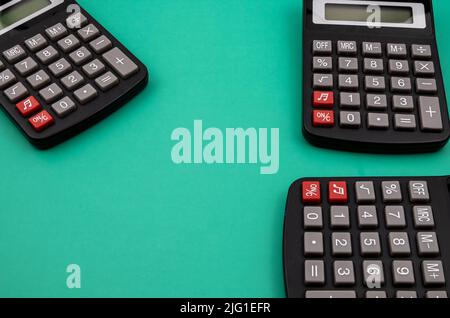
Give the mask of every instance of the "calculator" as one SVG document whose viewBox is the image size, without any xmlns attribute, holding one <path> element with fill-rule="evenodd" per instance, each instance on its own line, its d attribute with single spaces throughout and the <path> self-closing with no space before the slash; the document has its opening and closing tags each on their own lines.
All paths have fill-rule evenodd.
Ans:
<svg viewBox="0 0 450 318">
<path fill-rule="evenodd" d="M 407 1 L 306 0 L 304 6 L 303 57 L 304 61 L 303 90 L 303 134 L 308 141 L 316 146 L 350 151 L 384 153 L 415 153 L 437 151 L 448 142 L 450 132 L 448 110 L 435 35 L 432 0 Z"/>
<path fill-rule="evenodd" d="M 148 73 L 146 67 L 90 15 L 73 1 L 57 0 L 0 0 L 0 104 L 12 120 L 20 129 L 32 144 L 43 149 L 49 148 L 79 133 L 116 110 L 145 87 L 148 81 Z"/>
<path fill-rule="evenodd" d="M 302 179 L 294 182 L 290 188 L 287 201 L 284 232 L 284 260 L 285 282 L 288 297 L 293 298 L 447 298 L 449 290 L 450 264 L 450 176 L 442 177 L 331 178 L 320 178 Z"/>
</svg>

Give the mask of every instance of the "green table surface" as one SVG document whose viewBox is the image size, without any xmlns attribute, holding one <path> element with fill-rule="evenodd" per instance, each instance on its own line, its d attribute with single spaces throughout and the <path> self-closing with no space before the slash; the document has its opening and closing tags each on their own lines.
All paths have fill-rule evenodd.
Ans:
<svg viewBox="0 0 450 318">
<path fill-rule="evenodd" d="M 80 0 L 81 4 L 149 67 L 151 78 L 149 86 L 121 110 L 81 135 L 51 150 L 43 152 L 33 149 L 4 114 L 0 114 L 0 296 L 63 297 L 284 297 L 282 258 L 282 236 L 285 200 L 290 183 L 300 177 L 319 176 L 445 175 L 450 171 L 450 146 L 435 154 L 402 156 L 355 154 L 314 148 L 303 139 L 301 133 L 301 102 L 302 0 L 133 0 Z M 277 175 L 260 175 L 258 165 L 175 165 L 171 159 L 171 132 L 178 127 L 192 128 L 194 119 L 202 119 L 204 126 L 280 128 L 280 169 Z M 450 1 L 435 0 L 435 14 L 441 60 L 448 91 L 450 83 L 450 33 L 446 31 Z M 67 289 L 67 264 L 81 265 L 82 289 Z"/>
</svg>

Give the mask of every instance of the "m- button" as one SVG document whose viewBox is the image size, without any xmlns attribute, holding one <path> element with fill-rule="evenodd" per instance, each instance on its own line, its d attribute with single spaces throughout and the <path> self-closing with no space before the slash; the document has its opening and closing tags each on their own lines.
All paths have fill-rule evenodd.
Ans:
<svg viewBox="0 0 450 318">
<path fill-rule="evenodd" d="M 119 49 L 115 48 L 108 52 L 103 55 L 103 57 L 109 66 L 113 68 L 122 78 L 127 79 L 138 71 L 138 66 Z"/>
</svg>

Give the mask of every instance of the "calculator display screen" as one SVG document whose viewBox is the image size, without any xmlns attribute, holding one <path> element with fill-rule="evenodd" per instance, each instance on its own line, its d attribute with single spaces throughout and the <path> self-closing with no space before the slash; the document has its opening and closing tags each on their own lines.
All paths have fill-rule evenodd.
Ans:
<svg viewBox="0 0 450 318">
<path fill-rule="evenodd" d="M 0 35 L 1 35 L 35 17 L 64 2 L 64 0 L 0 0 Z"/>
<path fill-rule="evenodd" d="M 370 6 L 364 5 L 341 4 L 333 3 L 327 3 L 325 9 L 325 16 L 327 20 L 344 21 L 357 21 L 362 22 L 369 21 L 373 14 L 373 10 Z M 394 23 L 411 24 L 414 22 L 413 17 L 413 11 L 411 7 L 378 6 L 379 12 L 380 22 L 385 23 Z"/>
</svg>

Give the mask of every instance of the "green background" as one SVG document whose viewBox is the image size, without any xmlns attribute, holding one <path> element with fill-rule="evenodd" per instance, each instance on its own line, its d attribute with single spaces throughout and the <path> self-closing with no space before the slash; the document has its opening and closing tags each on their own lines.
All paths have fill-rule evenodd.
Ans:
<svg viewBox="0 0 450 318">
<path fill-rule="evenodd" d="M 30 146 L 4 114 L 0 113 L 0 296 L 38 296 L 217 297 L 284 297 L 282 262 L 282 235 L 285 199 L 289 185 L 297 178 L 311 176 L 440 175 L 449 174 L 450 146 L 435 154 L 400 156 L 355 154 L 318 149 L 309 145 L 301 136 L 301 102 L 302 0 L 132 0 L 81 0 L 81 4 L 148 66 L 151 73 L 151 85 L 124 108 L 85 133 L 49 151 L 39 151 Z M 259 174 L 259 166 L 245 165 L 174 165 L 171 160 L 171 132 L 178 127 L 193 128 L 194 119 L 202 119 L 205 127 L 253 127 L 280 128 L 280 170 L 277 175 L 263 176 Z M 450 83 L 450 34 L 447 30 L 450 1 L 436 0 L 435 4 L 437 31 L 442 64 L 448 91 Z M 66 266 L 72 263 L 80 264 L 82 271 L 82 289 L 70 291 L 66 286 Z"/>
</svg>

